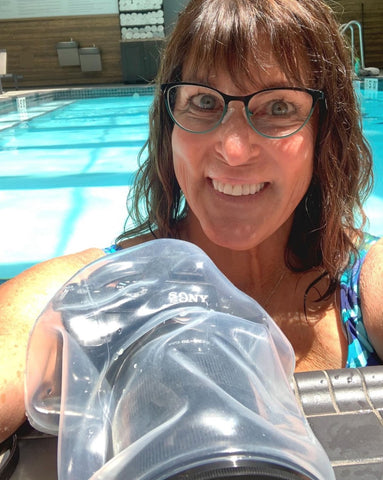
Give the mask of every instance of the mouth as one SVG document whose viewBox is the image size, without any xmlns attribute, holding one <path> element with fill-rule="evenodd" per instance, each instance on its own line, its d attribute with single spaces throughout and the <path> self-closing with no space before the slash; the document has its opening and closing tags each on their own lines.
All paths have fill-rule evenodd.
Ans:
<svg viewBox="0 0 383 480">
<path fill-rule="evenodd" d="M 225 183 L 212 179 L 212 184 L 215 190 L 226 195 L 239 197 L 240 196 L 244 196 L 253 195 L 263 190 L 266 184 L 265 183 L 249 184 L 233 184 Z"/>
</svg>

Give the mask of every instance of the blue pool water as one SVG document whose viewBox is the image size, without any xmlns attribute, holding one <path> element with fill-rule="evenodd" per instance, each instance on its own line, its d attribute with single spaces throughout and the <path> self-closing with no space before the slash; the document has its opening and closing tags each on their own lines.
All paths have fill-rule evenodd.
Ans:
<svg viewBox="0 0 383 480">
<path fill-rule="evenodd" d="M 368 230 L 372 233 L 383 236 L 383 91 L 368 90 L 363 92 L 361 98 L 361 102 L 363 117 L 363 130 L 372 148 L 374 164 L 374 188 L 372 193 L 364 206 L 369 219 L 369 226 Z"/>
<path fill-rule="evenodd" d="M 2 206 L 0 210 L 0 279 L 12 276 L 33 264 L 52 257 L 94 246 L 102 248 L 111 244 L 116 236 L 122 231 L 126 215 L 126 198 L 137 167 L 137 156 L 147 137 L 148 131 L 148 112 L 152 96 L 134 94 L 129 96 L 50 101 L 0 116 L 0 198 Z M 372 233 L 383 234 L 383 92 L 367 92 L 362 101 L 364 116 L 363 123 L 365 132 L 374 150 L 375 174 L 375 188 L 366 205 Z"/>
<path fill-rule="evenodd" d="M 25 112 L 0 116 L 0 126 L 22 121 L 14 126 L 0 131 L 0 221 L 2 231 L 0 241 L 0 278 L 6 278 L 39 261 L 65 253 L 74 252 L 91 246 L 102 247 L 110 245 L 122 230 L 126 216 L 126 197 L 137 167 L 137 156 L 148 135 L 148 109 L 153 97 L 143 96 L 92 98 L 73 101 L 48 102 L 29 109 Z"/>
</svg>

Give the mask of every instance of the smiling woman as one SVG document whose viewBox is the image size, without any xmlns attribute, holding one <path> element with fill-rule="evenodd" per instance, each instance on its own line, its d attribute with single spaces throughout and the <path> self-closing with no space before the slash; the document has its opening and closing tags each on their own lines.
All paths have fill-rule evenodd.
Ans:
<svg viewBox="0 0 383 480">
<path fill-rule="evenodd" d="M 117 249 L 123 249 L 157 237 L 187 240 L 202 248 L 232 283 L 263 306 L 287 336 L 295 351 L 296 371 L 382 364 L 383 352 L 383 283 L 381 274 L 383 254 L 380 241 L 364 233 L 363 201 L 371 186 L 371 154 L 363 135 L 352 82 L 352 72 L 348 52 L 330 8 L 320 0 L 191 0 L 179 19 L 164 52 L 150 115 L 149 134 L 145 155 L 131 192 L 132 207 L 129 213 L 133 226 L 117 239 Z M 30 327 L 54 290 L 78 269 L 105 253 L 97 248 L 81 254 L 53 260 L 34 268 L 0 287 L 0 298 L 4 337 L 10 346 L 7 352 L 19 372 L 24 368 L 23 348 Z M 0 410 L 1 423 L 8 433 L 22 421 L 22 381 L 14 375 L 4 393 L 20 400 Z M 12 351 L 16 336 L 21 346 L 16 356 Z"/>
<path fill-rule="evenodd" d="M 369 326 L 369 336 L 361 335 L 358 341 L 362 355 L 350 354 L 353 334 L 343 335 L 341 315 L 349 309 L 361 310 L 361 296 L 367 303 L 373 286 L 367 280 L 353 307 L 338 304 L 341 281 L 357 259 L 362 259 L 376 239 L 366 240 L 363 230 L 365 217 L 362 204 L 371 187 L 371 153 L 360 128 L 360 118 L 354 93 L 349 53 L 330 8 L 320 0 L 298 2 L 283 0 L 208 1 L 194 0 L 184 11 L 167 45 L 158 78 L 158 87 L 151 113 L 148 156 L 142 165 L 131 197 L 134 208 L 130 213 L 136 227 L 124 233 L 117 241 L 122 248 L 141 240 L 141 235 L 181 238 L 200 245 L 235 285 L 264 305 L 284 331 L 295 348 L 298 369 L 334 368 L 357 363 L 362 365 L 380 362 L 374 348 L 383 356 L 382 333 L 375 326 L 377 318 L 366 308 L 349 328 L 365 329 L 362 323 Z M 380 248 L 377 244 L 367 256 L 380 263 Z M 355 273 L 357 287 L 360 273 L 364 279 L 369 275 L 367 263 Z"/>
</svg>

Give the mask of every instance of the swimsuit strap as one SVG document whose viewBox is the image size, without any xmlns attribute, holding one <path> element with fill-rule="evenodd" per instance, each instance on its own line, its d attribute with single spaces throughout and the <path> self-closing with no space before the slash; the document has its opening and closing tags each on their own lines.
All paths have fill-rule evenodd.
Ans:
<svg viewBox="0 0 383 480">
<path fill-rule="evenodd" d="M 120 250 L 121 250 L 121 246 L 120 248 L 117 244 L 114 244 L 108 247 L 102 249 L 107 255 L 110 254 L 114 253 Z"/>
</svg>

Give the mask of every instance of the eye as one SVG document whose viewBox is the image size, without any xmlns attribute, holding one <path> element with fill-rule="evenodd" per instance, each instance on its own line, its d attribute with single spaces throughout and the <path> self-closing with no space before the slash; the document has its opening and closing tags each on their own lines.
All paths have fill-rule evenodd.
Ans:
<svg viewBox="0 0 383 480">
<path fill-rule="evenodd" d="M 220 108 L 219 101 L 214 95 L 203 93 L 205 94 L 194 95 L 191 99 L 190 101 L 192 105 L 201 109 L 206 110 L 216 110 L 214 109 Z"/>
<path fill-rule="evenodd" d="M 276 119 L 285 119 L 293 117 L 299 114 L 311 105 L 311 97 L 305 98 L 308 96 L 304 92 L 288 90 L 273 90 L 261 92 L 252 98 L 249 104 L 249 110 L 252 114 L 263 118 Z"/>
<path fill-rule="evenodd" d="M 271 114 L 277 116 L 287 115 L 293 113 L 295 109 L 294 109 L 293 105 L 281 100 L 279 100 L 274 102 L 269 106 Z"/>
</svg>

